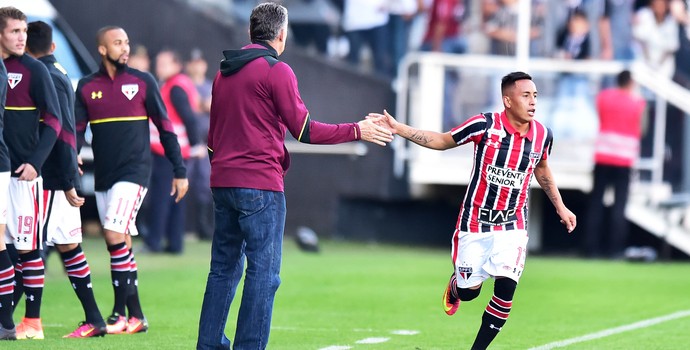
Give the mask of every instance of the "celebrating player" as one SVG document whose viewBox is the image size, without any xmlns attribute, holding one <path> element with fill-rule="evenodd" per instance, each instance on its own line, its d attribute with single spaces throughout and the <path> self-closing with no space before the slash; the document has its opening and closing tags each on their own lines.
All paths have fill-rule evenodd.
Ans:
<svg viewBox="0 0 690 350">
<path fill-rule="evenodd" d="M 576 216 L 564 205 L 547 162 L 552 145 L 552 132 L 534 119 L 537 99 L 536 86 L 528 74 L 521 72 L 513 72 L 503 77 L 501 84 L 502 99 L 505 109 L 502 113 L 487 113 L 474 116 L 461 125 L 445 133 L 415 129 L 397 121 L 385 111 L 386 121 L 385 125 L 401 136 L 419 145 L 436 150 L 445 150 L 470 142 L 474 143 L 475 153 L 473 169 L 452 240 L 452 258 L 454 270 L 443 296 L 443 303 L 446 314 L 452 315 L 456 312 L 461 301 L 470 301 L 478 296 L 483 282 L 490 277 L 495 278 L 494 293 L 485 310 L 479 331 L 472 346 L 473 350 L 487 348 L 506 322 L 512 306 L 513 296 L 524 268 L 528 238 L 527 229 L 527 202 L 531 179 L 533 174 L 555 207 L 557 213 L 569 233 L 576 227 Z M 371 113 L 369 117 L 382 118 L 381 114 Z"/>
<path fill-rule="evenodd" d="M 179 145 L 165 110 L 158 87 L 152 75 L 126 66 L 130 49 L 128 35 L 121 27 L 109 26 L 99 30 L 97 34 L 98 51 L 103 61 L 99 70 L 80 80 L 76 92 L 75 115 L 79 144 L 81 145 L 88 122 L 93 134 L 92 144 L 95 167 L 95 185 L 97 205 L 111 262 L 111 274 L 115 297 L 112 315 L 106 319 L 108 333 L 135 333 L 147 331 L 148 325 L 140 305 L 137 287 L 137 266 L 132 252 L 131 237 L 137 234 L 135 223 L 138 210 L 146 193 L 151 171 L 151 152 L 149 138 L 149 117 L 158 130 L 165 154 L 172 164 L 174 176 L 171 193 L 179 202 L 187 192 L 188 183 Z M 129 318 L 125 318 L 125 307 L 129 312 Z"/>
</svg>

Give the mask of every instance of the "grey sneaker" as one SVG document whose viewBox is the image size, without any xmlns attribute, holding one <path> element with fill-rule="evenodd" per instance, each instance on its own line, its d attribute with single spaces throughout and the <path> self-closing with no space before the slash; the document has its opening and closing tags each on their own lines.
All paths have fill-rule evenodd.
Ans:
<svg viewBox="0 0 690 350">
<path fill-rule="evenodd" d="M 11 329 L 6 329 L 0 326 L 0 340 L 16 340 L 16 327 Z"/>
</svg>

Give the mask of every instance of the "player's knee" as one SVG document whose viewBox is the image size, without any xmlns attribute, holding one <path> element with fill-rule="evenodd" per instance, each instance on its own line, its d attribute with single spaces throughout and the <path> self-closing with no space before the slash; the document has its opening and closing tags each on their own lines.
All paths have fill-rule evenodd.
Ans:
<svg viewBox="0 0 690 350">
<path fill-rule="evenodd" d="M 497 278 L 494 285 L 494 294 L 504 300 L 512 300 L 515 291 L 517 286 L 517 282 L 509 278 Z"/>
<path fill-rule="evenodd" d="M 480 294 L 481 290 L 481 285 L 480 287 L 476 289 L 464 288 L 457 288 L 458 296 L 462 301 L 470 301 L 476 298 Z"/>
<path fill-rule="evenodd" d="M 70 243 L 68 244 L 55 244 L 54 247 L 61 253 L 65 253 L 73 250 L 77 248 L 80 245 L 77 243 Z"/>
</svg>

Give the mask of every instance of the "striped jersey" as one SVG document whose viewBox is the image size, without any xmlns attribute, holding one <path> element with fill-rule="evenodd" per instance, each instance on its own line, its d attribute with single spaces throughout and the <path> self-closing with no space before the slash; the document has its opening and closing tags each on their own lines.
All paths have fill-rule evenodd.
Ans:
<svg viewBox="0 0 690 350">
<path fill-rule="evenodd" d="M 474 142 L 474 158 L 470 181 L 459 214 L 456 229 L 465 232 L 485 232 L 520 229 L 524 231 L 527 227 L 528 210 L 527 203 L 531 179 L 536 165 L 543 159 L 547 159 L 551 149 L 553 136 L 551 130 L 535 120 L 530 123 L 529 131 L 523 136 L 511 126 L 504 111 L 500 113 L 487 113 L 474 116 L 451 131 L 454 141 L 459 145 Z"/>
<path fill-rule="evenodd" d="M 112 80 L 102 64 L 100 70 L 81 79 L 77 87 L 75 105 L 75 119 L 79 145 L 83 144 L 83 137 L 88 122 L 93 135 L 92 146 L 94 157 L 95 191 L 106 191 L 118 182 L 129 182 L 148 187 L 152 163 L 149 133 L 149 118 L 158 130 L 166 157 L 171 161 L 175 178 L 186 178 L 186 170 L 180 151 L 180 147 L 165 108 L 156 82 L 152 75 L 129 67 L 118 70 L 115 76 Z"/>
</svg>

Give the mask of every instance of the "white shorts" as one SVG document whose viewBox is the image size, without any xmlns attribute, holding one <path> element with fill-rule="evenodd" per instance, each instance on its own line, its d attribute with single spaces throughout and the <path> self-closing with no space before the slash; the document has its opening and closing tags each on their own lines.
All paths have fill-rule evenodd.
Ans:
<svg viewBox="0 0 690 350">
<path fill-rule="evenodd" d="M 82 242 L 82 230 L 80 209 L 71 205 L 65 196 L 64 190 L 43 190 L 45 208 L 42 220 L 43 230 L 46 237 L 46 245 L 51 246 L 55 244 L 70 244 Z"/>
<path fill-rule="evenodd" d="M 144 198 L 147 192 L 147 188 L 130 182 L 117 182 L 108 191 L 97 191 L 95 194 L 100 219 L 104 229 L 134 236 L 139 235 L 135 223 L 137 214 Z"/>
<path fill-rule="evenodd" d="M 6 172 L 0 172 L 0 225 L 7 224 L 7 212 L 9 200 L 9 193 L 10 171 Z"/>
<path fill-rule="evenodd" d="M 490 277 L 507 277 L 518 282 L 523 272 L 527 250 L 528 235 L 526 230 L 510 230 L 485 233 L 471 233 L 456 231 L 453 240 L 452 250 L 458 287 L 467 288 L 477 286 Z"/>
<path fill-rule="evenodd" d="M 7 211 L 7 219 L 6 244 L 13 244 L 17 250 L 33 250 L 41 248 L 41 239 L 42 229 L 40 223 L 40 214 L 42 211 L 42 178 L 38 177 L 31 181 L 21 181 L 15 177 L 11 177 L 8 188 L 9 200 Z"/>
</svg>

